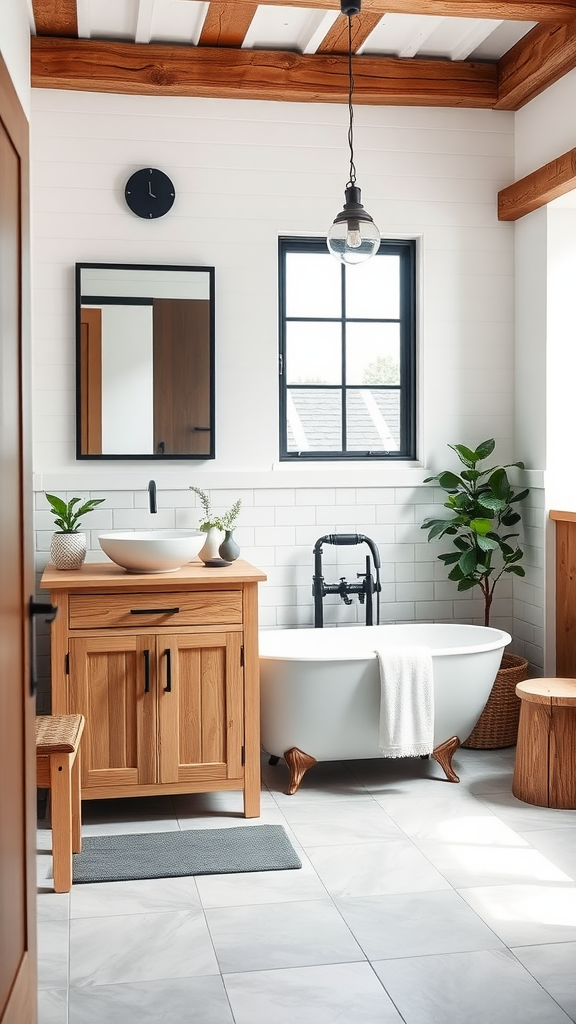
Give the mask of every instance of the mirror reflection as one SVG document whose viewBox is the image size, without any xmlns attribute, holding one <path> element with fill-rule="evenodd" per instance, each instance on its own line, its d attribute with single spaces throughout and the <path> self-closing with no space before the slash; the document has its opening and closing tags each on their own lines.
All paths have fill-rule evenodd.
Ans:
<svg viewBox="0 0 576 1024">
<path fill-rule="evenodd" d="M 214 459 L 214 268 L 76 263 L 77 369 L 77 458 L 185 458 Z"/>
</svg>

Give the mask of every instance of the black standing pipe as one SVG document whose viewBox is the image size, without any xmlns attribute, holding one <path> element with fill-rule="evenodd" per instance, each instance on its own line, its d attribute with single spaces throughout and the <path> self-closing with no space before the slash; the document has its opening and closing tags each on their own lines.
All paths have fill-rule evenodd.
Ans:
<svg viewBox="0 0 576 1024">
<path fill-rule="evenodd" d="M 313 588 L 312 592 L 314 600 L 314 624 L 315 628 L 323 628 L 323 598 L 325 593 L 324 588 L 324 578 L 322 574 L 322 543 L 327 538 L 320 538 L 316 543 L 314 549 L 314 565 Z"/>
<path fill-rule="evenodd" d="M 373 578 L 370 569 L 370 556 L 366 556 L 366 571 L 364 584 L 365 590 L 366 610 L 365 621 L 367 626 L 373 626 L 373 604 L 372 600 L 373 588 Z"/>
</svg>

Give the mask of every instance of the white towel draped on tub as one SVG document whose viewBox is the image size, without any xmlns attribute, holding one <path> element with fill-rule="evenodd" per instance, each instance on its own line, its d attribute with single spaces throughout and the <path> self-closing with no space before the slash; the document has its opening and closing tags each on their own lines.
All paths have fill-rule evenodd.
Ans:
<svg viewBox="0 0 576 1024">
<path fill-rule="evenodd" d="M 431 753 L 433 748 L 434 709 L 432 657 L 428 646 L 382 648 L 376 652 L 380 673 L 381 694 L 379 747 L 383 756 L 392 757 L 418 756 Z"/>
</svg>

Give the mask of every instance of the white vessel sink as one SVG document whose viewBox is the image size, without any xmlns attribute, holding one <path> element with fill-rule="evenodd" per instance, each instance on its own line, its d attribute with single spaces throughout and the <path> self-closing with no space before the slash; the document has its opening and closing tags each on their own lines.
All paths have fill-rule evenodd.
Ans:
<svg viewBox="0 0 576 1024">
<path fill-rule="evenodd" d="M 113 562 L 133 573 L 156 573 L 174 571 L 196 558 L 206 539 L 206 534 L 198 530 L 144 530 L 140 531 L 112 532 L 103 534 L 98 537 L 101 548 Z"/>
</svg>

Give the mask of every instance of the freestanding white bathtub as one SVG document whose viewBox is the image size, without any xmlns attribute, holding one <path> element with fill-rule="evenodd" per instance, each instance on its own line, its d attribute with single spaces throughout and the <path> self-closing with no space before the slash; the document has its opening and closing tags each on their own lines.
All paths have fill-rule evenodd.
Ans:
<svg viewBox="0 0 576 1024">
<path fill-rule="evenodd" d="M 304 628 L 260 630 L 259 638 L 261 689 L 261 743 L 274 764 L 283 756 L 290 770 L 289 794 L 296 792 L 306 770 L 318 761 L 382 757 L 379 749 L 380 677 L 375 650 L 387 646 L 421 645 L 430 648 L 432 656 L 434 703 L 434 756 L 452 782 L 460 781 L 450 765 L 454 751 L 471 734 L 488 698 L 505 648 L 511 641 L 510 634 L 495 628 L 461 624 L 410 624 L 313 629 Z"/>
</svg>

